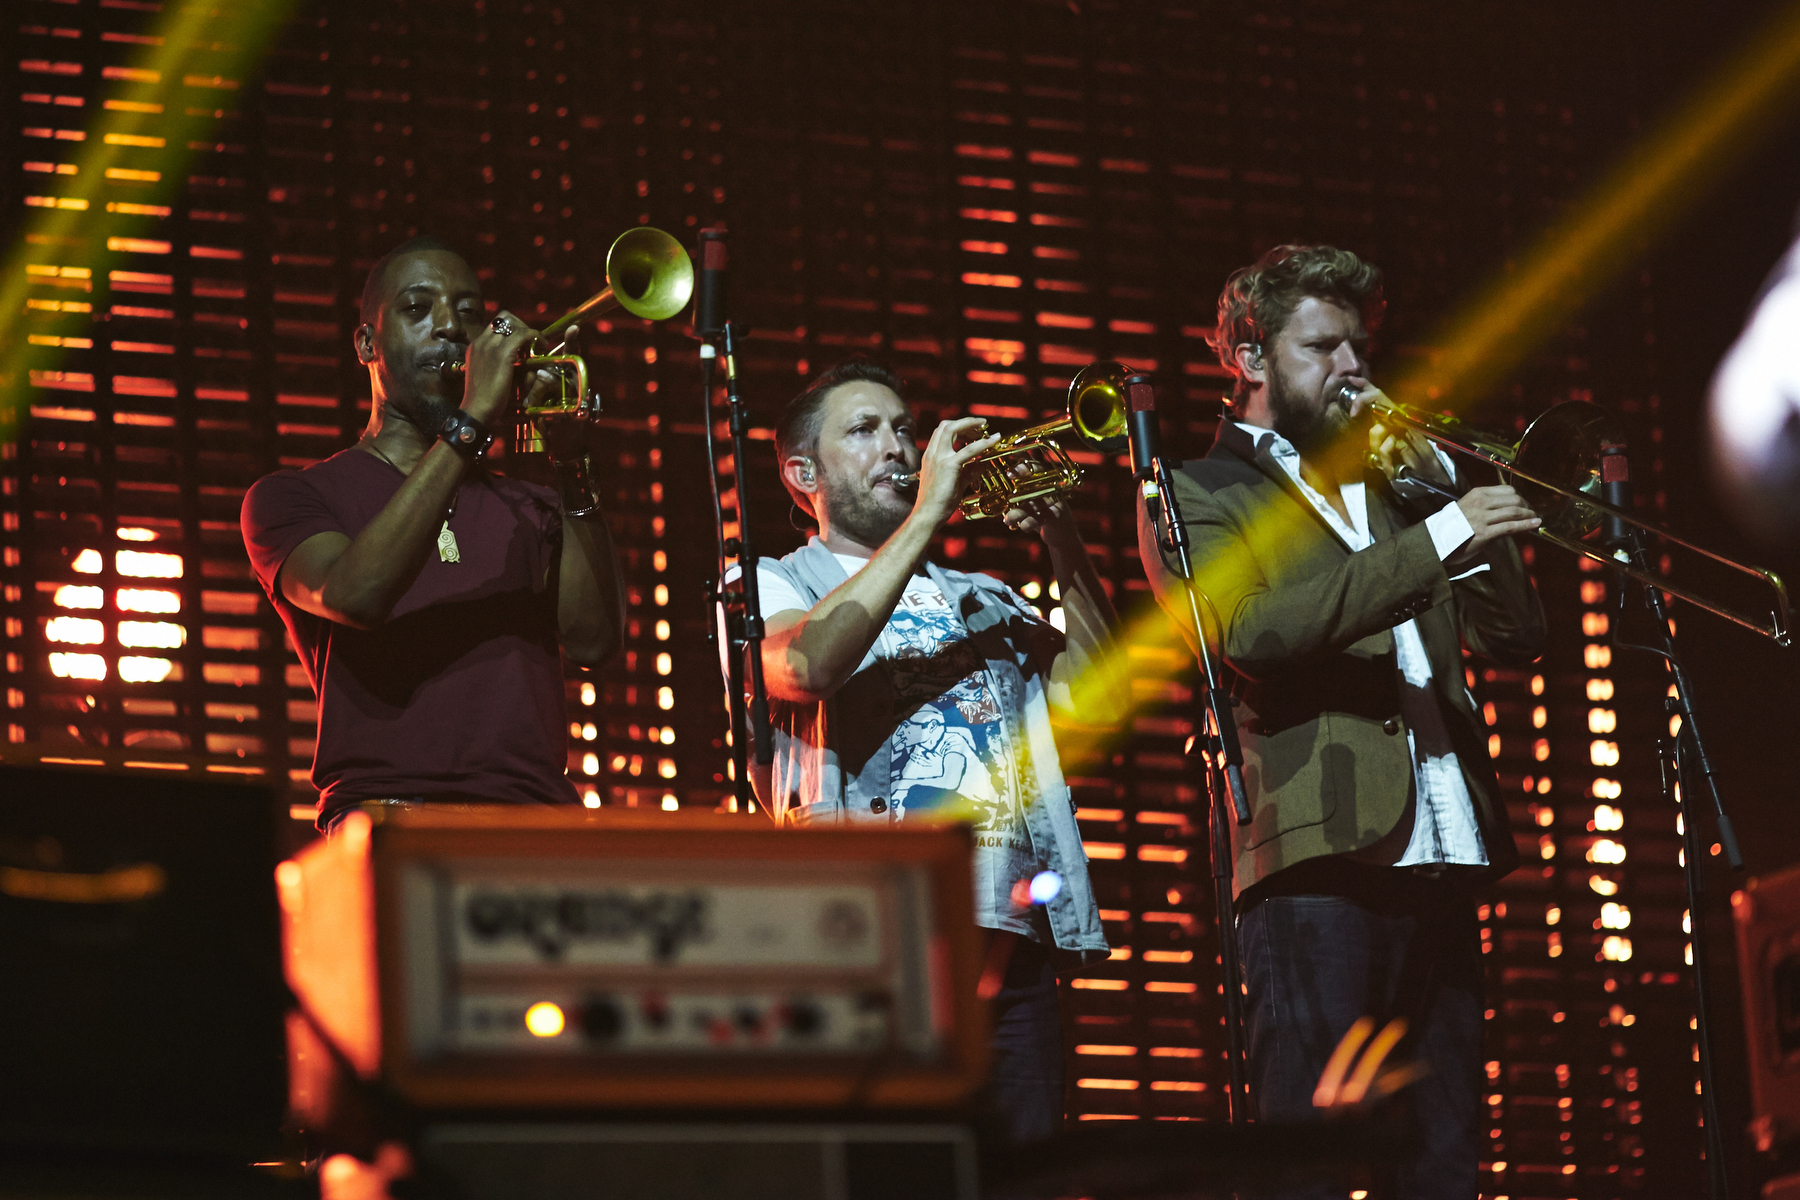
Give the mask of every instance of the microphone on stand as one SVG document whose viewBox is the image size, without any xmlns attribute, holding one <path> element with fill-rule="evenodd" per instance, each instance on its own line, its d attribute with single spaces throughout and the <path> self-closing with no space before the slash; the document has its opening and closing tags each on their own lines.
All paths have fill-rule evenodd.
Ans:
<svg viewBox="0 0 1800 1200">
<path fill-rule="evenodd" d="M 1204 718 L 1197 733 L 1213 748 L 1204 754 L 1209 774 L 1216 769 L 1237 824 L 1244 825 L 1253 820 L 1242 775 L 1242 755 L 1228 693 L 1218 674 L 1209 646 L 1201 605 L 1212 611 L 1212 603 L 1194 582 L 1189 548 L 1173 495 L 1164 502 L 1159 475 L 1166 482 L 1166 469 L 1159 457 L 1154 383 L 1150 374 L 1134 373 L 1123 380 L 1127 403 L 1127 430 L 1134 477 L 1138 480 L 1143 499 L 1162 550 L 1176 556 L 1186 586 L 1197 639 L 1197 655 L 1205 683 Z"/>
<path fill-rule="evenodd" d="M 1138 482 L 1151 522 L 1151 528 L 1157 533 L 1159 544 L 1163 539 L 1163 509 L 1156 473 L 1158 453 L 1158 424 L 1155 409 L 1155 390 L 1152 377 L 1147 374 L 1136 373 L 1126 377 L 1123 382 L 1127 404 L 1127 431 L 1133 475 Z"/>
<path fill-rule="evenodd" d="M 1611 507 L 1627 511 L 1633 507 L 1633 496 L 1626 442 L 1605 442 L 1600 446 L 1601 500 Z M 1635 544 L 1633 527 L 1620 517 L 1609 514 L 1606 518 L 1605 544 L 1609 550 L 1631 552 Z"/>
<path fill-rule="evenodd" d="M 728 265 L 727 228 L 722 224 L 699 230 L 696 256 L 699 267 L 694 315 L 694 335 L 704 340 L 715 338 L 723 332 L 725 305 L 726 273 Z"/>
<path fill-rule="evenodd" d="M 1124 381 L 1128 404 L 1127 429 L 1134 477 L 1141 482 L 1153 481 L 1158 450 L 1158 425 L 1155 408 L 1155 389 L 1151 376 L 1139 373 L 1128 376 Z"/>
</svg>

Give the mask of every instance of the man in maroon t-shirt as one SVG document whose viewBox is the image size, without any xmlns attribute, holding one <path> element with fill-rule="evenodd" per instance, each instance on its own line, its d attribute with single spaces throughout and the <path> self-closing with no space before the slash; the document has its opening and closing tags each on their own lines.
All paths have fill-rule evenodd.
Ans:
<svg viewBox="0 0 1800 1200">
<path fill-rule="evenodd" d="M 392 251 L 369 273 L 354 341 L 359 361 L 369 366 L 373 403 L 368 427 L 356 445 L 304 470 L 282 470 L 257 481 L 244 499 L 241 528 L 257 578 L 282 617 L 319 700 L 319 726 L 313 780 L 320 790 L 320 828 L 328 828 L 343 811 L 367 800 L 563 803 L 577 798 L 566 774 L 566 716 L 561 652 L 580 666 L 595 666 L 614 654 L 623 636 L 624 596 L 609 531 L 588 484 L 581 435 L 569 429 L 554 437 L 560 490 L 499 476 L 483 466 L 482 453 L 513 399 L 515 365 L 528 351 L 535 333 L 509 312 L 487 320 L 476 274 L 456 252 L 433 239 L 415 238 Z M 466 358 L 463 385 L 448 384 L 444 364 Z"/>
</svg>

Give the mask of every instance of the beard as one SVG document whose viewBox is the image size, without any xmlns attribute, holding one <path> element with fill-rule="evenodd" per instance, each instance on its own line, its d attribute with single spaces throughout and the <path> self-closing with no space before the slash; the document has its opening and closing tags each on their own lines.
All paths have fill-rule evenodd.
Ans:
<svg viewBox="0 0 1800 1200">
<path fill-rule="evenodd" d="M 831 527 L 842 532 L 860 545 L 873 548 L 881 546 L 898 530 L 910 513 L 912 503 L 910 499 L 902 506 L 884 504 L 872 490 L 844 480 L 827 477 L 822 499 L 824 512 L 828 514 Z"/>
<path fill-rule="evenodd" d="M 1271 372 L 1269 399 L 1274 431 L 1293 445 L 1302 458 L 1313 458 L 1328 450 L 1343 434 L 1347 426 L 1347 418 L 1340 406 L 1333 402 L 1321 403 L 1303 396 L 1292 387 L 1277 364 Z"/>
<path fill-rule="evenodd" d="M 439 361 L 448 361 L 450 354 L 434 351 L 426 354 L 415 368 L 400 372 L 383 371 L 387 410 L 412 424 L 429 437 L 437 434 L 447 419 L 460 408 L 460 396 L 453 399 L 435 389 L 457 386 L 449 382 L 434 383 L 417 372 L 416 367 Z"/>
<path fill-rule="evenodd" d="M 459 409 L 459 405 L 439 396 L 406 391 L 388 394 L 387 409 L 404 419 L 429 436 L 435 436 L 447 419 Z"/>
</svg>

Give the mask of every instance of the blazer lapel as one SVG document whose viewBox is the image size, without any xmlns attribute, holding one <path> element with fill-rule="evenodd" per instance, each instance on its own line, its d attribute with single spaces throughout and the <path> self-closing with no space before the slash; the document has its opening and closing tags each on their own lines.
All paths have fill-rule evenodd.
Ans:
<svg viewBox="0 0 1800 1200">
<path fill-rule="evenodd" d="M 1250 463 L 1291 498 L 1313 522 L 1347 553 L 1353 552 L 1350 545 L 1343 537 L 1318 511 L 1287 472 L 1268 450 L 1259 447 L 1251 433 L 1227 418 L 1221 418 L 1215 438 L 1215 446 L 1223 448 Z"/>
<path fill-rule="evenodd" d="M 1368 468 L 1364 474 L 1365 493 L 1371 541 L 1382 541 L 1395 535 L 1400 529 L 1395 498 L 1392 493 L 1390 484 L 1384 474 Z"/>
</svg>

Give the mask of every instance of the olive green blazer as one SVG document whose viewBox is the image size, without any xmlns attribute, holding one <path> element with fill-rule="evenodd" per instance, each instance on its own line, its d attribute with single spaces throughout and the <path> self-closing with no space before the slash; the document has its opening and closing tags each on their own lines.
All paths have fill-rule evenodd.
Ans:
<svg viewBox="0 0 1800 1200">
<path fill-rule="evenodd" d="M 1518 860 L 1474 701 L 1465 683 L 1462 649 L 1509 666 L 1535 661 L 1546 635 L 1543 610 L 1516 545 L 1505 539 L 1489 556 L 1490 568 L 1453 583 L 1436 553 L 1421 513 L 1396 498 L 1383 475 L 1370 471 L 1366 488 L 1372 546 L 1354 553 L 1313 508 L 1271 455 L 1258 452 L 1248 432 L 1226 418 L 1207 457 L 1175 466 L 1170 477 L 1190 539 L 1197 583 L 1217 614 L 1206 618 L 1233 695 L 1253 821 L 1233 830 L 1238 892 L 1308 858 L 1367 850 L 1395 830 L 1412 809 L 1415 779 L 1400 710 L 1401 683 L 1392 628 L 1412 618 L 1429 656 L 1435 693 L 1468 784 L 1494 878 L 1511 870 Z M 1139 545 L 1154 592 L 1192 646 L 1194 635 L 1182 580 L 1171 571 L 1142 512 Z"/>
</svg>

